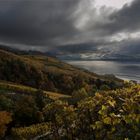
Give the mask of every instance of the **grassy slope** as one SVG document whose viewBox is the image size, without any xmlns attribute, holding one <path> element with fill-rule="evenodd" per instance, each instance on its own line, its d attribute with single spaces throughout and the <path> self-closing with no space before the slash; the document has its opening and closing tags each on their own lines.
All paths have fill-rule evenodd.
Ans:
<svg viewBox="0 0 140 140">
<path fill-rule="evenodd" d="M 20 85 L 9 82 L 0 81 L 0 90 L 7 90 L 13 92 L 23 92 L 25 94 L 31 94 L 31 93 L 35 94 L 36 93 L 38 89 L 22 85 Z M 47 94 L 45 95 L 48 95 L 51 99 L 55 100 L 61 98 L 70 98 L 71 96 L 66 95 L 59 93 L 52 92 L 46 91 L 43 92 Z"/>
<path fill-rule="evenodd" d="M 74 79 L 83 80 L 88 81 L 87 84 L 95 84 L 90 81 L 94 81 L 98 79 L 99 79 L 103 81 L 111 82 L 112 81 L 120 84 L 122 81 L 114 77 L 108 77 L 100 76 L 94 73 L 89 72 L 89 71 L 77 68 L 68 64 L 62 62 L 57 59 L 51 57 L 35 55 L 31 56 L 32 55 L 17 55 L 13 53 L 2 50 L 0 50 L 0 66 L 1 64 L 0 71 L 0 80 L 8 81 L 37 88 L 41 88 L 45 90 L 50 91 L 60 92 L 66 94 L 71 94 L 72 90 L 75 88 L 75 84 L 77 87 L 77 83 L 75 83 Z M 70 88 L 67 88 L 69 84 L 72 85 Z"/>
<path fill-rule="evenodd" d="M 6 51 L 0 50 L 0 58 L 9 59 L 17 60 L 17 59 L 22 61 L 28 64 L 29 65 L 33 66 L 39 70 L 40 68 L 40 70 L 44 70 L 52 73 L 61 73 L 69 75 L 77 74 L 81 74 L 88 77 L 96 78 L 100 78 L 106 80 L 110 79 L 106 77 L 97 75 L 97 74 L 89 72 L 89 71 L 75 67 L 73 66 L 58 60 L 58 59 L 50 57 L 45 56 L 41 56 L 37 55 L 37 56 L 32 55 L 34 56 L 28 55 L 16 55 L 12 53 Z M 116 77 L 115 79 L 117 82 L 117 80 L 119 81 Z"/>
</svg>

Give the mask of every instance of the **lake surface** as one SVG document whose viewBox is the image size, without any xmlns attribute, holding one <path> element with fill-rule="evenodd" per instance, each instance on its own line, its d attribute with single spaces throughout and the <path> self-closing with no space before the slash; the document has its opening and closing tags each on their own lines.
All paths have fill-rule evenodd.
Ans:
<svg viewBox="0 0 140 140">
<path fill-rule="evenodd" d="M 140 82 L 140 62 L 128 62 L 112 61 L 65 61 L 68 63 L 78 67 L 86 69 L 92 72 L 94 72 L 98 74 L 113 74 L 120 78 L 124 79 L 133 80 Z"/>
</svg>

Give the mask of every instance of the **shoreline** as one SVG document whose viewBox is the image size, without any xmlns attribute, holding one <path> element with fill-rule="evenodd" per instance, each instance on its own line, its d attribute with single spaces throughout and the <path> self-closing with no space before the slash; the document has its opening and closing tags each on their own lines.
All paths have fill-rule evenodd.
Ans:
<svg viewBox="0 0 140 140">
<path fill-rule="evenodd" d="M 116 77 L 125 81 L 130 81 L 128 82 L 133 81 L 137 83 L 140 84 L 140 80 L 135 79 L 131 78 L 127 78 L 122 76 L 115 75 Z"/>
<path fill-rule="evenodd" d="M 96 73 L 100 75 L 113 75 L 120 79 L 124 80 L 125 81 L 133 81 L 139 83 L 140 83 L 140 63 L 138 62 L 133 63 L 131 62 L 125 62 L 127 63 L 122 62 L 110 61 L 112 62 L 108 61 L 86 61 L 88 62 L 84 61 L 67 61 L 67 63 L 80 68 L 88 70 L 88 71 Z"/>
</svg>

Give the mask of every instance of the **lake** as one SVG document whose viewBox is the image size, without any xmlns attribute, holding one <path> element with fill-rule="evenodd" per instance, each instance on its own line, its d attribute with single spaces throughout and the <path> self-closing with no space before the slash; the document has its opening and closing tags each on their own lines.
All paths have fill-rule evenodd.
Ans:
<svg viewBox="0 0 140 140">
<path fill-rule="evenodd" d="M 115 61 L 65 61 L 68 63 L 78 67 L 83 68 L 95 73 L 100 74 L 113 74 L 120 78 L 130 80 L 134 80 L 140 82 L 140 62 L 127 62 L 123 61 L 125 62 Z"/>
</svg>

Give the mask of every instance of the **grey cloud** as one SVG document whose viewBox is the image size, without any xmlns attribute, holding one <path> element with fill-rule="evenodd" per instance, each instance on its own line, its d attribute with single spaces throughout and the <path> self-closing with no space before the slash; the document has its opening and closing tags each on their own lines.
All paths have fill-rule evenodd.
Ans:
<svg viewBox="0 0 140 140">
<path fill-rule="evenodd" d="M 93 52 L 97 51 L 97 49 L 98 43 L 96 42 L 97 43 L 93 42 L 95 43 L 83 43 L 79 44 L 81 43 L 77 44 L 69 44 L 55 47 L 50 51 L 57 51 L 58 53 L 69 54 L 74 54 L 78 53 L 76 54 L 80 53 L 89 52 Z"/>
<path fill-rule="evenodd" d="M 135 32 L 140 30 L 140 20 L 139 16 L 140 12 L 140 0 L 134 0 L 130 6 L 126 5 L 121 9 L 118 10 L 105 7 L 101 7 L 98 12 L 94 5 L 91 5 L 91 0 L 5 0 L 0 0 L 0 41 L 8 44 L 12 43 L 15 44 L 22 44 L 18 47 L 30 48 L 40 50 L 46 50 L 63 54 L 74 53 L 82 53 L 86 52 L 90 53 L 98 51 L 102 51 L 106 52 L 105 50 L 113 52 L 124 52 L 129 53 L 126 49 L 130 50 L 134 53 L 140 51 L 138 48 L 140 42 L 134 39 L 115 41 L 111 40 L 112 35 L 116 35 L 118 33 L 130 33 Z"/>
<path fill-rule="evenodd" d="M 81 30 L 85 32 L 89 32 L 94 37 L 99 36 L 97 37 L 106 36 L 104 35 L 108 36 L 121 32 L 134 32 L 140 30 L 140 20 L 139 16 L 140 12 L 140 2 L 139 0 L 135 0 L 129 5 L 127 5 L 127 4 L 122 7 L 123 8 L 118 10 L 110 8 L 104 6 L 97 10 L 95 6 L 91 8 L 87 8 L 83 11 L 82 9 L 78 16 L 80 17 L 79 20 L 80 23 L 78 24 L 81 24 L 81 19 L 84 18 L 82 19 L 86 18 L 87 22 L 86 20 L 85 25 L 81 26 Z M 89 3 L 89 7 L 90 7 L 90 1 L 86 2 Z M 86 6 L 83 6 L 83 10 L 85 7 Z"/>
<path fill-rule="evenodd" d="M 133 1 L 131 5 L 125 5 L 122 9 L 118 11 L 114 11 L 108 18 L 109 21 L 112 21 L 107 24 L 102 24 L 104 25 L 99 26 L 99 28 L 103 28 L 108 34 L 113 34 L 119 32 L 134 32 L 138 30 L 140 30 L 140 17 L 139 19 L 140 11 L 140 1 L 138 0 L 134 0 L 136 1 Z"/>
<path fill-rule="evenodd" d="M 118 51 L 119 49 L 119 53 L 123 54 L 127 54 L 132 55 L 130 54 L 135 55 L 140 55 L 140 40 L 138 39 L 128 39 L 130 40 L 125 40 L 121 42 L 120 43 Z"/>
<path fill-rule="evenodd" d="M 73 35 L 76 31 L 72 23 L 73 22 L 70 16 L 78 2 L 78 0 L 18 0 L 20 1 L 14 0 L 10 0 L 6 1 L 0 1 L 0 31 L 0 35 L 1 39 L 6 40 L 14 41 L 20 43 L 31 45 L 49 45 L 53 44 L 53 40 L 65 36 L 65 37 Z"/>
</svg>

